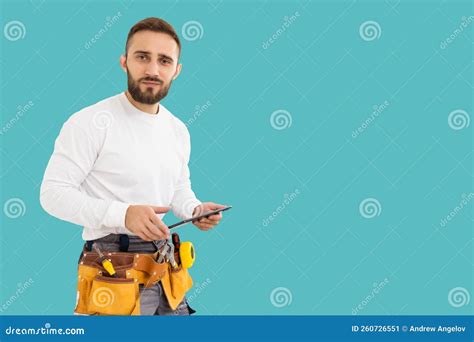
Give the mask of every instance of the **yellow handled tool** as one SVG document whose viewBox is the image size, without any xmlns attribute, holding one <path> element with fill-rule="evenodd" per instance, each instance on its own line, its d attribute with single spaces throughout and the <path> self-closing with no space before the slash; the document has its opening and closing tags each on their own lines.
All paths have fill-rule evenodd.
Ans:
<svg viewBox="0 0 474 342">
<path fill-rule="evenodd" d="M 98 247 L 94 244 L 93 243 L 92 247 L 98 254 L 99 255 L 98 262 L 101 263 L 104 268 L 110 275 L 111 276 L 115 278 L 117 277 L 114 267 L 111 261 L 112 260 L 107 259 Z"/>
</svg>

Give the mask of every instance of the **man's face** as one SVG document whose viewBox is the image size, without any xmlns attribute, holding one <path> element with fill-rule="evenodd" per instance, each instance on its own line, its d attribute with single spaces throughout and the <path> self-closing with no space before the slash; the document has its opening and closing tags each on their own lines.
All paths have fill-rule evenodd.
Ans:
<svg viewBox="0 0 474 342">
<path fill-rule="evenodd" d="M 166 34 L 149 31 L 140 31 L 133 35 L 129 42 L 128 52 L 126 57 L 122 56 L 121 61 L 122 66 L 127 73 L 128 83 L 128 90 L 133 99 L 138 102 L 145 104 L 156 104 L 166 96 L 173 80 L 177 77 L 181 69 L 181 65 L 178 63 L 179 51 L 179 47 L 172 37 Z"/>
</svg>

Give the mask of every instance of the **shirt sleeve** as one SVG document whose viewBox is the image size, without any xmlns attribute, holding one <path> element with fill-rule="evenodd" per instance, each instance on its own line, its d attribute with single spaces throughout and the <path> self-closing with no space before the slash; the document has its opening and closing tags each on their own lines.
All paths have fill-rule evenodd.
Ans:
<svg viewBox="0 0 474 342">
<path fill-rule="evenodd" d="M 92 169 L 100 150 L 100 139 L 92 136 L 83 128 L 70 119 L 63 126 L 58 137 L 55 142 L 54 150 L 46 169 L 40 191 L 40 202 L 44 210 L 51 215 L 65 221 L 99 230 L 104 227 L 113 228 L 125 228 L 125 216 L 129 204 L 114 200 L 94 198 L 80 191 L 80 186 Z"/>
<path fill-rule="evenodd" d="M 189 164 L 191 148 L 190 141 L 190 136 L 187 129 L 184 125 L 181 137 L 183 145 L 183 151 L 182 166 L 179 178 L 176 184 L 171 206 L 174 215 L 182 219 L 186 219 L 192 217 L 193 211 L 195 207 L 202 203 L 196 197 L 191 187 Z"/>
</svg>

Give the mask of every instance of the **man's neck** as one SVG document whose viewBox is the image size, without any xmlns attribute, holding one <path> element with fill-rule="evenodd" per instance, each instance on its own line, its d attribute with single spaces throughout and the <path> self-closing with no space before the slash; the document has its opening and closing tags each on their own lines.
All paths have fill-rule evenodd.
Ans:
<svg viewBox="0 0 474 342">
<path fill-rule="evenodd" d="M 148 113 L 152 115 L 156 115 L 158 112 L 159 107 L 159 103 L 153 104 L 145 104 L 135 101 L 128 91 L 129 90 L 125 91 L 125 94 L 130 103 L 138 109 L 144 112 Z"/>
</svg>

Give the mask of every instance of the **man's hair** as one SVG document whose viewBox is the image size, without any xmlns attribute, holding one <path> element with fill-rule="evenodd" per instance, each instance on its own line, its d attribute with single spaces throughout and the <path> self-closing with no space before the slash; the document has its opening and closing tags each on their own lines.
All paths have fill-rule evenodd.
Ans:
<svg viewBox="0 0 474 342">
<path fill-rule="evenodd" d="M 170 36 L 174 39 L 178 46 L 178 54 L 180 54 L 181 48 L 181 44 L 178 35 L 174 29 L 169 23 L 164 20 L 160 18 L 153 17 L 149 17 L 138 22 L 131 28 L 128 34 L 126 43 L 125 52 L 126 56 L 128 52 L 129 42 L 135 33 L 145 30 L 162 33 L 166 34 Z"/>
</svg>

